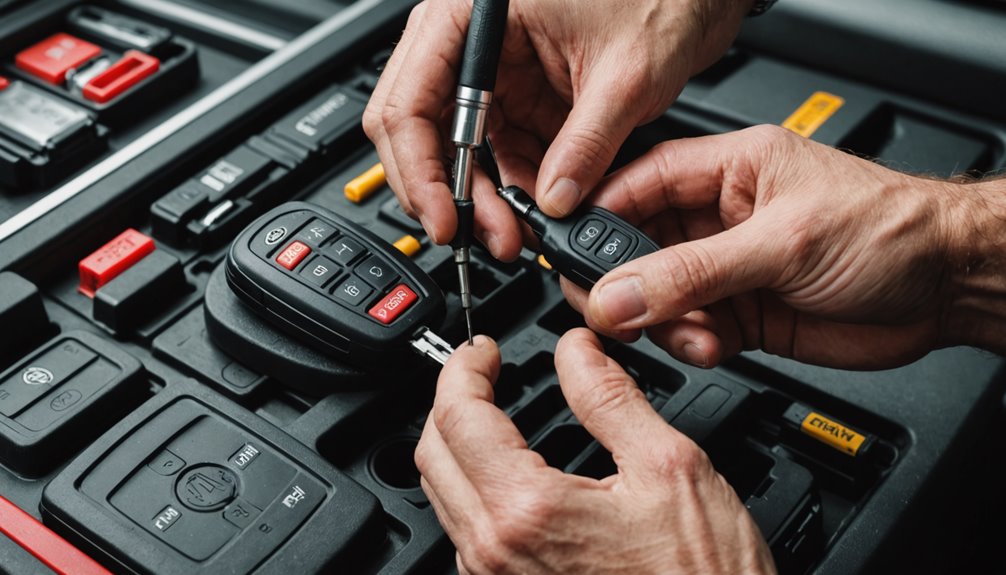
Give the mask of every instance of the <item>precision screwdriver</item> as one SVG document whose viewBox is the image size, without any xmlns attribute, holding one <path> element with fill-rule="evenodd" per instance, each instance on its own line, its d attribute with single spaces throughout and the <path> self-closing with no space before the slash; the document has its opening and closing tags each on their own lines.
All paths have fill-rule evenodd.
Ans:
<svg viewBox="0 0 1006 575">
<path fill-rule="evenodd" d="M 473 343 L 474 333 L 471 316 L 472 307 L 469 274 L 470 250 L 474 224 L 474 205 L 471 198 L 472 174 L 472 162 L 475 150 L 481 146 L 485 136 L 489 108 L 492 100 L 508 10 L 509 0 L 474 0 L 456 95 L 456 105 L 452 129 L 452 138 L 457 148 L 453 172 L 453 199 L 457 210 L 458 228 L 451 245 L 454 250 L 454 260 L 458 267 L 459 279 L 459 293 L 466 320 L 469 344 Z"/>
<path fill-rule="evenodd" d="M 582 288 L 589 290 L 605 273 L 626 262 L 657 251 L 659 247 L 643 232 L 608 210 L 594 206 L 584 206 L 562 219 L 551 218 L 541 212 L 531 197 L 520 186 L 503 186 L 491 141 L 487 138 L 477 153 L 480 166 L 497 188 L 497 193 L 532 230 L 539 239 L 542 254 L 555 270 Z"/>
</svg>

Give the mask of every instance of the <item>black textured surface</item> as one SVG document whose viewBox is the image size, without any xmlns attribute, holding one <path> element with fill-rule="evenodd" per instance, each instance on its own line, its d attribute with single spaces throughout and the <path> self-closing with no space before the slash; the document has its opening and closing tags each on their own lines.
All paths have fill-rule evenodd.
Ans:
<svg viewBox="0 0 1006 575">
<path fill-rule="evenodd" d="M 474 89 L 492 92 L 495 87 L 498 66 L 508 14 L 509 0 L 474 0 L 471 20 L 469 26 L 460 73 L 459 84 Z"/>
</svg>

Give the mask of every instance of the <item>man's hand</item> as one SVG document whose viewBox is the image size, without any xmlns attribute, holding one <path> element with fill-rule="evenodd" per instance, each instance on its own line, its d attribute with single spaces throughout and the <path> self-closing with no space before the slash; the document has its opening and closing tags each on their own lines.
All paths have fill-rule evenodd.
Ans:
<svg viewBox="0 0 1006 575">
<path fill-rule="evenodd" d="M 647 0 L 591 2 L 580 0 L 511 0 L 489 129 L 497 150 L 504 179 L 533 193 L 544 212 L 555 217 L 569 213 L 599 181 L 633 127 L 659 115 L 676 98 L 687 79 L 716 60 L 731 42 L 752 0 Z M 406 29 L 383 74 L 364 115 L 364 130 L 376 145 L 390 184 L 408 214 L 418 216 L 433 242 L 444 244 L 455 234 L 456 218 L 444 162 L 452 147 L 449 136 L 459 66 L 472 6 L 471 0 L 425 0 L 413 10 Z M 476 233 L 494 256 L 507 260 L 515 258 L 522 247 L 519 222 L 483 175 L 477 174 L 472 191 L 476 207 Z"/>
<path fill-rule="evenodd" d="M 975 238 L 1003 235 L 976 228 L 974 222 L 998 221 L 989 204 L 982 204 L 978 188 L 909 176 L 799 137 L 778 127 L 762 126 L 731 134 L 666 142 L 603 182 L 596 202 L 641 224 L 665 249 L 621 266 L 601 279 L 588 295 L 566 281 L 564 291 L 594 329 L 630 340 L 644 327 L 653 340 L 679 359 L 701 366 L 714 366 L 723 357 L 754 348 L 806 362 L 844 368 L 880 369 L 908 363 L 941 346 L 965 343 L 948 324 L 957 278 L 990 267 L 977 258 L 984 249 Z M 993 289 L 997 284 L 974 279 L 976 291 Z"/>
<path fill-rule="evenodd" d="M 493 384 L 501 368 L 498 348 L 484 335 L 455 351 L 440 375 L 435 402 L 416 452 L 416 463 L 422 474 L 422 486 L 458 552 L 458 569 L 463 573 L 697 573 L 710 574 L 773 573 L 772 557 L 746 509 L 697 445 L 662 420 L 632 380 L 615 362 L 605 355 L 596 336 L 583 328 L 566 333 L 557 346 L 555 360 L 562 391 L 578 420 L 613 455 L 619 474 L 599 480 L 567 474 L 548 466 L 541 456 L 531 450 L 509 418 L 493 404 Z"/>
</svg>

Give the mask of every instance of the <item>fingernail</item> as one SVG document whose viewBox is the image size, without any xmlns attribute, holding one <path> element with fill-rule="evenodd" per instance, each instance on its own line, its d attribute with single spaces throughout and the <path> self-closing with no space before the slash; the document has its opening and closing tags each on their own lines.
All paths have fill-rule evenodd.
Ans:
<svg viewBox="0 0 1006 575">
<path fill-rule="evenodd" d="M 598 302 L 603 310 L 603 314 L 612 327 L 616 328 L 623 324 L 642 316 L 647 312 L 647 306 L 643 294 L 642 286 L 638 278 L 631 276 L 602 285 L 598 294 Z"/>
<path fill-rule="evenodd" d="M 565 215 L 573 211 L 580 199 L 580 188 L 575 182 L 567 178 L 559 178 L 546 192 L 542 201 L 550 207 L 554 213 L 561 215 Z"/>
<path fill-rule="evenodd" d="M 690 342 L 683 345 L 683 353 L 688 362 L 698 367 L 707 367 L 708 361 L 706 354 L 701 349 L 699 346 Z"/>
</svg>

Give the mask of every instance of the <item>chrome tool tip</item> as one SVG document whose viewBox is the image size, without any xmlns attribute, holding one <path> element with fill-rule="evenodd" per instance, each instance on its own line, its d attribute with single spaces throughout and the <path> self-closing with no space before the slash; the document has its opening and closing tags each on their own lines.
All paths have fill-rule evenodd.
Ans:
<svg viewBox="0 0 1006 575">
<path fill-rule="evenodd" d="M 471 315 L 471 308 L 465 308 L 465 317 L 467 326 L 468 340 L 469 345 L 474 345 L 473 339 L 474 337 L 474 333 Z"/>
</svg>

